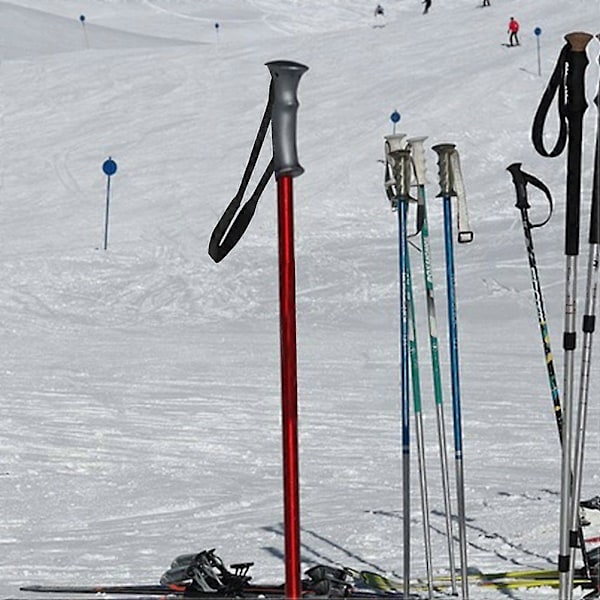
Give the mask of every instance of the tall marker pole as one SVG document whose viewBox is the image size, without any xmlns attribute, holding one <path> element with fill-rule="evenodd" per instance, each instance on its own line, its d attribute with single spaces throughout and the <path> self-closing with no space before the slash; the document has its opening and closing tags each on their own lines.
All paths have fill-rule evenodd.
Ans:
<svg viewBox="0 0 600 600">
<path fill-rule="evenodd" d="M 272 77 L 273 93 L 272 121 L 273 165 L 277 184 L 279 243 L 280 342 L 281 365 L 283 457 L 285 549 L 285 599 L 296 600 L 301 598 L 299 476 L 299 467 L 297 425 L 297 363 L 296 340 L 295 271 L 293 206 L 293 178 L 302 174 L 304 170 L 298 162 L 296 144 L 296 121 L 298 105 L 297 90 L 300 79 L 308 67 L 291 61 L 275 61 L 267 63 Z"/>
<path fill-rule="evenodd" d="M 84 40 L 85 48 L 89 50 L 89 41 L 86 26 L 86 20 L 85 15 L 81 14 L 79 18 L 82 28 Z"/>
<path fill-rule="evenodd" d="M 542 74 L 541 69 L 541 49 L 540 38 L 542 33 L 542 29 L 539 27 L 534 28 L 534 33 L 536 37 L 537 53 L 538 75 L 539 76 L 543 75 Z"/>
<path fill-rule="evenodd" d="M 111 183 L 111 178 L 117 171 L 117 163 L 110 157 L 103 163 L 102 167 L 103 171 L 107 176 L 106 200 L 105 207 L 104 232 L 103 245 L 103 249 L 107 251 L 108 245 L 109 220 Z"/>
</svg>

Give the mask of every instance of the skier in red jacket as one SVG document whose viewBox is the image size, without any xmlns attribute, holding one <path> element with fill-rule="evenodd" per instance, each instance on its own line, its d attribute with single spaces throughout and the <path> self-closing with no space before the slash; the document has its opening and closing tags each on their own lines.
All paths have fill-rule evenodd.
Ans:
<svg viewBox="0 0 600 600">
<path fill-rule="evenodd" d="M 507 33 L 509 33 L 509 46 L 519 45 L 518 35 L 517 35 L 520 27 L 518 21 L 514 17 L 510 17 L 510 20 L 508 25 L 508 29 Z"/>
</svg>

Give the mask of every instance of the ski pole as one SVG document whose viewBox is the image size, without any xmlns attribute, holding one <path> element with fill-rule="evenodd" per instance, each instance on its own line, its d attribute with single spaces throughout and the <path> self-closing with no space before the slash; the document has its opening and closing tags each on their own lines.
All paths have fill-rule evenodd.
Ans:
<svg viewBox="0 0 600 600">
<path fill-rule="evenodd" d="M 550 220 L 553 210 L 553 204 L 550 192 L 546 185 L 538 179 L 531 175 L 522 171 L 520 163 L 513 163 L 506 169 L 511 173 L 516 193 L 516 206 L 520 212 L 523 231 L 531 276 L 531 280 L 538 318 L 553 407 L 558 431 L 559 439 L 562 445 L 562 435 L 563 421 L 560 397 L 551 346 L 544 301 L 539 275 L 532 233 L 532 229 L 542 227 Z M 544 193 L 549 203 L 549 212 L 547 217 L 544 221 L 535 224 L 530 221 L 529 216 L 530 205 L 528 200 L 527 187 L 529 183 Z"/>
<path fill-rule="evenodd" d="M 271 76 L 269 98 L 253 148 L 239 188 L 212 232 L 209 244 L 209 256 L 219 263 L 238 243 L 253 217 L 258 201 L 273 172 L 277 181 L 279 266 L 280 338 L 282 406 L 282 440 L 285 553 L 285 599 L 296 600 L 301 597 L 299 479 L 297 421 L 297 367 L 293 199 L 293 178 L 302 174 L 304 170 L 298 161 L 296 144 L 297 90 L 300 79 L 308 67 L 292 61 L 274 61 L 267 63 Z M 272 128 L 273 156 L 249 200 L 242 207 L 242 198 L 249 183 L 270 123 Z"/>
<path fill-rule="evenodd" d="M 429 505 L 425 451 L 425 445 L 419 365 L 416 317 L 410 261 L 410 249 L 407 242 L 406 266 L 407 298 L 409 325 L 409 349 L 415 425 L 421 504 L 423 524 L 423 535 L 428 594 L 429 599 L 433 599 L 434 586 L 433 579 Z M 404 172 L 408 170 L 409 178 L 404 180 L 402 184 L 408 188 L 402 190 L 402 195 L 410 201 L 410 176 L 414 166 L 409 147 L 407 147 L 407 152 L 403 152 L 401 160 L 409 163 L 401 168 Z M 419 221 L 416 227 L 420 228 Z M 418 207 L 418 217 L 420 207 Z"/>
<path fill-rule="evenodd" d="M 399 298 L 400 320 L 400 382 L 401 388 L 402 436 L 403 525 L 403 584 L 404 594 L 407 598 L 410 593 L 410 563 L 411 553 L 410 518 L 411 514 L 410 497 L 410 416 L 409 365 L 409 321 L 408 298 L 408 259 L 407 213 L 410 183 L 410 153 L 405 147 L 403 134 L 385 136 L 387 182 L 386 186 L 393 210 L 398 213 L 399 261 Z"/>
<path fill-rule="evenodd" d="M 418 192 L 419 200 L 422 206 L 421 241 L 421 249 L 425 286 L 431 361 L 432 365 L 433 386 L 436 409 L 436 419 L 444 509 L 451 587 L 452 595 L 457 595 L 457 585 L 455 568 L 454 542 L 448 461 L 448 456 L 441 373 L 436 311 L 427 213 L 425 183 L 426 185 L 426 165 L 424 143 L 427 137 L 418 137 L 407 139 L 413 161 Z"/>
<path fill-rule="evenodd" d="M 563 440 L 561 458 L 561 487 L 559 549 L 560 600 L 571 600 L 572 588 L 569 584 L 571 568 L 570 560 L 571 548 L 576 542 L 570 535 L 570 523 L 573 510 L 572 469 L 574 370 L 576 341 L 577 261 L 579 250 L 579 239 L 582 139 L 583 116 L 587 107 L 585 96 L 585 70 L 588 63 L 586 48 L 592 36 L 581 31 L 565 35 L 566 43 L 562 50 L 550 80 L 535 115 L 532 130 L 532 140 L 537 151 L 544 156 L 559 156 L 567 145 L 565 248 L 566 265 L 563 349 L 564 353 L 563 392 Z M 550 104 L 557 92 L 560 126 L 558 139 L 552 151 L 546 151 L 543 141 L 543 127 Z M 581 552 L 585 557 L 585 548 Z"/>
<path fill-rule="evenodd" d="M 289 61 L 275 61 L 266 63 L 272 75 L 273 89 L 272 130 L 274 171 L 277 183 L 279 243 L 279 283 L 280 305 L 281 368 L 284 483 L 284 510 L 286 579 L 285 586 L 286 598 L 293 600 L 299 599 L 302 594 L 301 579 L 299 486 L 297 419 L 297 363 L 296 340 L 295 273 L 293 207 L 293 178 L 302 174 L 304 170 L 298 161 L 296 144 L 297 88 L 301 77 L 308 67 Z"/>
<path fill-rule="evenodd" d="M 458 343 L 454 256 L 452 236 L 453 232 L 453 227 L 451 197 L 456 196 L 454 171 L 452 167 L 452 157 L 456 150 L 454 144 L 438 144 L 432 148 L 438 155 L 440 193 L 437 195 L 442 197 L 444 210 L 444 227 L 449 336 L 451 373 L 451 384 L 453 411 L 456 479 L 457 508 L 461 565 L 461 587 L 463 600 L 468 600 L 468 576 L 464 478 L 462 424 Z M 463 237 L 469 242 L 473 235 Z M 461 237 L 459 233 L 459 242 Z"/>
<path fill-rule="evenodd" d="M 586 429 L 587 429 L 587 419 L 593 335 L 595 330 L 595 315 L 598 290 L 598 275 L 600 260 L 599 242 L 600 238 L 600 89 L 595 99 L 597 110 L 596 142 L 595 147 L 589 234 L 588 238 L 589 246 L 585 306 L 582 326 L 583 336 L 579 388 L 577 423 L 575 433 L 575 452 L 573 472 L 573 494 L 570 539 L 576 538 L 577 532 L 581 532 L 579 510 L 580 506 Z M 574 559 L 576 544 L 571 544 L 569 583 L 569 588 L 573 587 L 574 567 Z"/>
</svg>

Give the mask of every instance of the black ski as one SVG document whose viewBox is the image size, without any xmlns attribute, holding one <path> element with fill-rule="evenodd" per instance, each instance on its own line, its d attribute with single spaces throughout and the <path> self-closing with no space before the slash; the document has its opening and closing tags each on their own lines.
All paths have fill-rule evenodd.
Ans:
<svg viewBox="0 0 600 600">
<path fill-rule="evenodd" d="M 128 584 L 126 585 L 111 585 L 83 586 L 75 585 L 71 586 L 65 585 L 30 585 L 20 587 L 20 591 L 28 592 L 45 593 L 80 594 L 104 594 L 161 595 L 183 595 L 186 590 L 186 586 L 168 586 L 149 584 Z"/>
</svg>

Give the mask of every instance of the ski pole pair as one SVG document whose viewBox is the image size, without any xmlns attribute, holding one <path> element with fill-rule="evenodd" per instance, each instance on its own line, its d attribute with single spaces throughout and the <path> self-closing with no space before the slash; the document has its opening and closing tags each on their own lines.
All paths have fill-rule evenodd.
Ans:
<svg viewBox="0 0 600 600">
<path fill-rule="evenodd" d="M 522 171 L 518 162 L 509 167 L 517 192 L 517 206 L 521 211 L 542 337 L 545 348 L 552 397 L 561 443 L 561 497 L 559 546 L 560 600 L 571 600 L 572 595 L 575 551 L 580 547 L 586 573 L 589 577 L 589 568 L 579 516 L 591 360 L 592 338 L 595 327 L 595 310 L 598 280 L 600 226 L 599 207 L 600 166 L 599 162 L 600 112 L 596 132 L 592 200 L 590 220 L 588 267 L 585 306 L 582 329 L 584 334 L 581 362 L 577 415 L 575 422 L 574 383 L 576 339 L 577 266 L 579 244 L 583 126 L 583 119 L 587 104 L 585 94 L 585 73 L 588 62 L 586 49 L 593 36 L 582 31 L 565 35 L 566 41 L 534 118 L 532 136 L 534 147 L 542 156 L 557 157 L 567 148 L 565 246 L 566 268 L 563 348 L 564 353 L 563 402 L 561 407 L 553 369 L 548 359 L 551 355 L 541 292 L 533 250 L 531 234 L 532 225 L 528 217 L 527 184 L 531 183 L 545 194 L 550 201 L 550 214 L 540 227 L 550 218 L 552 211 L 551 197 L 548 189 L 536 178 Z M 553 150 L 546 150 L 543 140 L 544 126 L 550 105 L 556 95 L 558 99 L 560 130 Z"/>
<path fill-rule="evenodd" d="M 386 192 L 393 208 L 398 214 L 399 248 L 400 336 L 400 351 L 403 467 L 403 527 L 404 555 L 403 568 L 404 594 L 409 595 L 410 573 L 410 434 L 409 416 L 410 408 L 409 363 L 410 359 L 421 494 L 425 551 L 429 598 L 433 593 L 428 498 L 425 462 L 420 384 L 416 346 L 416 322 L 408 246 L 407 217 L 409 203 L 416 200 L 418 231 L 421 235 L 421 250 L 423 259 L 434 388 L 446 521 L 452 592 L 456 595 L 456 578 L 455 573 L 447 456 L 436 318 L 425 194 L 425 165 L 424 138 L 405 139 L 404 133 L 385 137 L 386 165 Z M 459 222 L 466 223 L 466 229 L 459 228 L 459 242 L 470 242 L 473 236 L 466 222 L 468 218 L 457 153 L 454 144 L 441 144 L 433 147 L 439 158 L 441 196 L 444 204 L 444 222 L 449 329 L 458 514 L 462 593 L 464 599 L 468 598 L 468 590 L 461 407 L 453 243 L 452 196 L 459 196 Z M 410 197 L 412 172 L 416 177 L 417 199 Z"/>
</svg>

